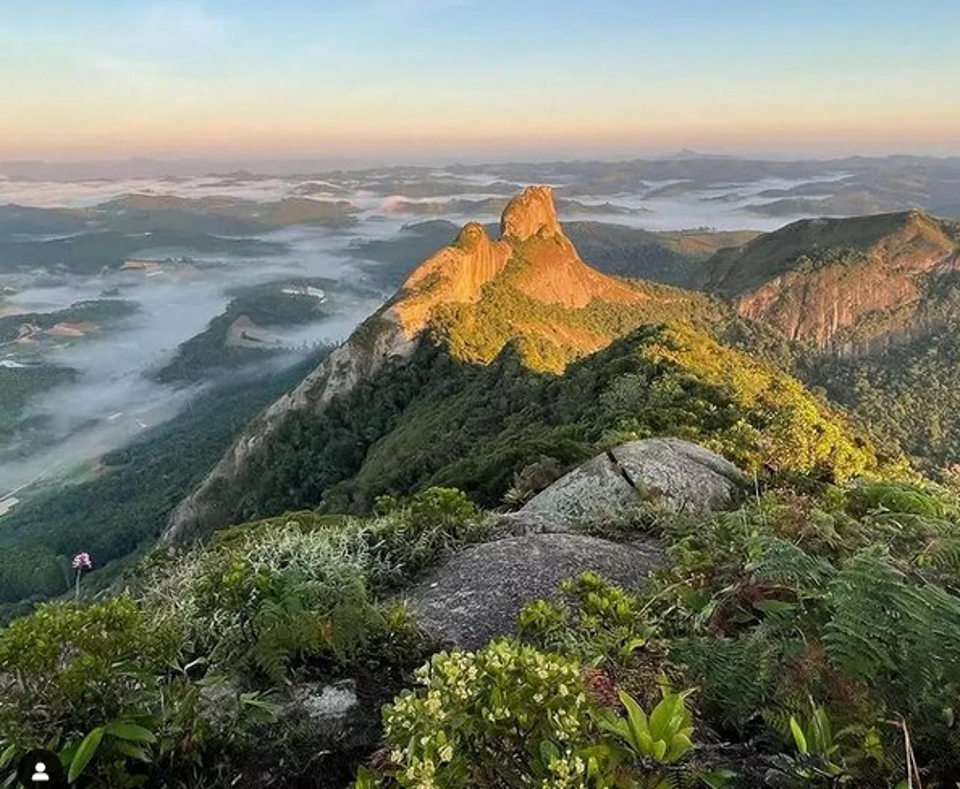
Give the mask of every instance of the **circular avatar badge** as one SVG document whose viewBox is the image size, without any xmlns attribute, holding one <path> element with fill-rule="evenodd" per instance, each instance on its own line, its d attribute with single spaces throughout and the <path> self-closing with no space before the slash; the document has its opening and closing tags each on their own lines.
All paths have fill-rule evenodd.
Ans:
<svg viewBox="0 0 960 789">
<path fill-rule="evenodd" d="M 30 789 L 62 789 L 66 786 L 63 768 L 57 755 L 50 751 L 41 749 L 37 749 L 30 752 L 20 760 L 17 773 L 21 785 Z"/>
</svg>

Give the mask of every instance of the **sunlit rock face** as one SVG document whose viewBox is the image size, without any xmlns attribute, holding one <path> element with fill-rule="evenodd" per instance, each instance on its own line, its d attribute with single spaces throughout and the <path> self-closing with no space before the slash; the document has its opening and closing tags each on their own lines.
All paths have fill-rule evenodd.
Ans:
<svg viewBox="0 0 960 789">
<path fill-rule="evenodd" d="M 521 195 L 512 199 L 502 214 L 501 223 L 501 237 L 523 241 L 535 235 L 552 236 L 562 232 L 556 213 L 552 188 L 546 186 L 528 187 Z"/>
</svg>

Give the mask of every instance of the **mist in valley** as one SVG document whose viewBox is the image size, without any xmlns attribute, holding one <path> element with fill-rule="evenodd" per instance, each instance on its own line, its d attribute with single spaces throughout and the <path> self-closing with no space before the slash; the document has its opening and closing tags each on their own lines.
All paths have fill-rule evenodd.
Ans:
<svg viewBox="0 0 960 789">
<path fill-rule="evenodd" d="M 729 183 L 715 178 L 624 180 L 634 186 L 592 189 L 591 183 L 604 185 L 602 165 L 505 165 L 464 168 L 404 168 L 294 176 L 237 174 L 65 181 L 0 178 L 0 203 L 46 209 L 84 210 L 127 195 L 244 200 L 264 206 L 292 199 L 350 202 L 351 220 L 340 227 L 299 224 L 244 235 L 242 239 L 270 243 L 275 253 L 244 257 L 180 248 L 145 248 L 132 257 L 154 261 L 187 259 L 153 271 L 106 268 L 90 277 L 51 268 L 0 273 L 0 315 L 53 312 L 83 301 L 109 298 L 135 303 L 136 312 L 80 340 L 34 347 L 13 343 L 0 347 L 0 359 L 17 358 L 75 370 L 75 379 L 38 394 L 26 407 L 23 416 L 31 428 L 0 444 L 0 499 L 38 480 L 49 482 L 70 474 L 177 415 L 210 386 L 210 382 L 159 383 L 152 375 L 172 359 L 180 344 L 199 334 L 245 289 L 291 280 L 321 278 L 326 282 L 322 318 L 305 324 L 277 328 L 272 336 L 286 351 L 268 355 L 253 368 L 295 363 L 310 348 L 342 342 L 361 321 L 381 305 L 420 259 L 398 259 L 387 272 L 379 262 L 363 258 L 363 244 L 372 241 L 391 243 L 404 235 L 404 227 L 439 218 L 460 225 L 469 220 L 497 221 L 502 203 L 532 178 L 556 186 L 562 220 L 613 224 L 654 231 L 706 228 L 718 230 L 772 230 L 808 214 L 766 215 L 757 208 L 800 189 L 805 197 L 828 196 L 850 173 L 813 164 L 797 177 L 770 177 L 761 167 L 756 178 Z"/>
</svg>

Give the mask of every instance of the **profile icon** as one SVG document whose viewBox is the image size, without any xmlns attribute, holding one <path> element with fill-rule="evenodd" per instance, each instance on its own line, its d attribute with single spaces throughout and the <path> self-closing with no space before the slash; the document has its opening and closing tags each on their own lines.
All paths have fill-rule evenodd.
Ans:
<svg viewBox="0 0 960 789">
<path fill-rule="evenodd" d="M 65 786 L 63 769 L 58 756 L 53 752 L 42 749 L 36 749 L 25 755 L 20 761 L 18 767 L 18 778 L 22 786 L 32 789 L 43 787 L 47 789 L 60 789 Z"/>
</svg>

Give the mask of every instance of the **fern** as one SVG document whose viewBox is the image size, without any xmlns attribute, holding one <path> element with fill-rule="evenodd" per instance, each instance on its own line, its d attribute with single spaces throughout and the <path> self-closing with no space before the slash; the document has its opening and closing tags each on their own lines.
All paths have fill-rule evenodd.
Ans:
<svg viewBox="0 0 960 789">
<path fill-rule="evenodd" d="M 737 638 L 695 638 L 676 642 L 672 653 L 674 658 L 688 666 L 701 685 L 701 704 L 710 708 L 727 724 L 742 727 L 764 703 L 776 661 L 775 647 L 757 634 Z"/>
<path fill-rule="evenodd" d="M 866 682 L 883 692 L 894 709 L 907 714 L 923 700 L 939 699 L 960 681 L 960 599 L 933 585 L 920 586 L 912 583 L 892 562 L 889 557 L 874 550 L 865 550 L 847 562 L 830 586 L 831 618 L 826 626 L 824 642 L 828 658 L 849 677 Z"/>
<path fill-rule="evenodd" d="M 761 556 L 752 564 L 751 578 L 756 583 L 771 583 L 813 593 L 819 592 L 823 584 L 835 575 L 835 568 L 827 560 L 809 554 L 799 547 L 786 540 L 778 538 L 767 538 L 762 542 Z"/>
<path fill-rule="evenodd" d="M 960 582 L 960 537 L 942 537 L 931 540 L 923 553 L 919 558 L 919 563 L 928 564 L 955 583 Z"/>
</svg>

